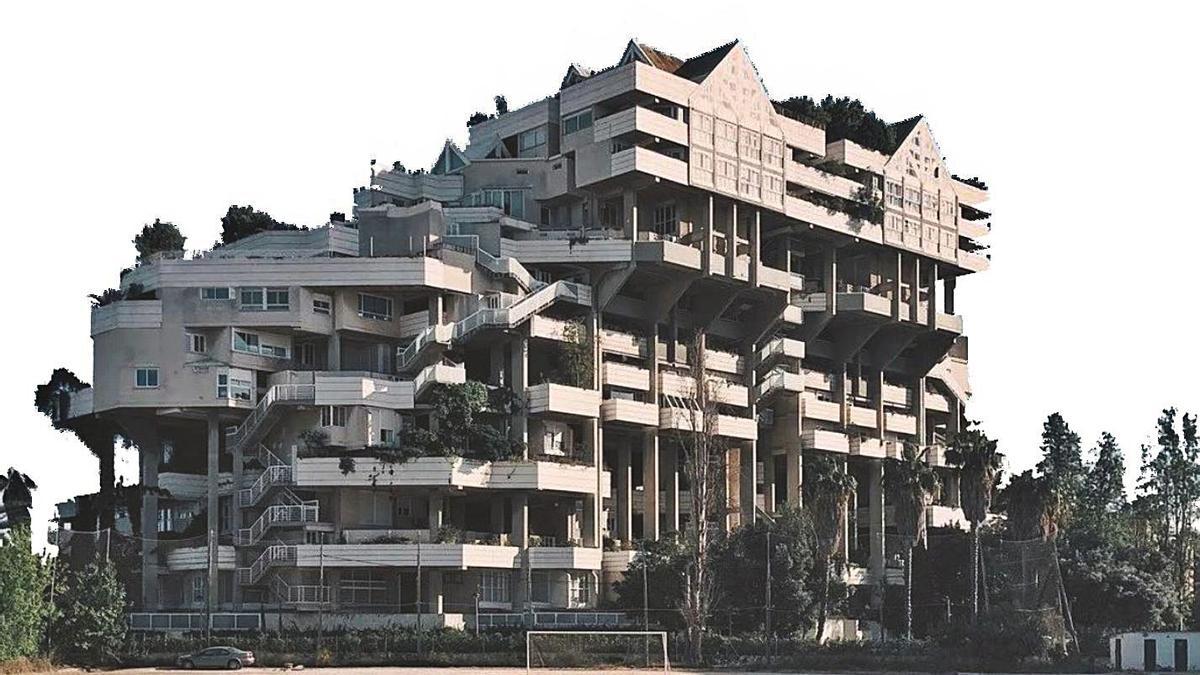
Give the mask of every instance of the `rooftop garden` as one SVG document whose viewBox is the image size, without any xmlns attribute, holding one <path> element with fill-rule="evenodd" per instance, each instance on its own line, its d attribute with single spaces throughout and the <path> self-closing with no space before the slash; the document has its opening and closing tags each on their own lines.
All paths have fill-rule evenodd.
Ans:
<svg viewBox="0 0 1200 675">
<path fill-rule="evenodd" d="M 895 129 L 857 99 L 828 95 L 818 102 L 806 95 L 773 102 L 777 112 L 791 118 L 826 129 L 826 143 L 844 139 L 850 140 L 863 147 L 889 155 L 893 153 L 903 139 L 897 137 Z"/>
</svg>

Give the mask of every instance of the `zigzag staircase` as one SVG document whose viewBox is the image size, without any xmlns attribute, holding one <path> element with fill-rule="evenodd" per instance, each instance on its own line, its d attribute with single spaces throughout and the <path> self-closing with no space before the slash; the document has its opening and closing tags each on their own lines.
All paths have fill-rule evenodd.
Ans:
<svg viewBox="0 0 1200 675">
<path fill-rule="evenodd" d="M 284 488 L 278 493 L 280 502 L 267 507 L 250 527 L 240 529 L 238 535 L 238 544 L 242 546 L 251 546 L 257 544 L 267 532 L 274 528 L 302 526 L 307 523 L 318 522 L 319 508 L 317 500 L 302 500 L 288 488 Z"/>
<path fill-rule="evenodd" d="M 241 425 L 228 431 L 226 437 L 227 451 L 234 454 L 244 453 L 245 449 L 260 440 L 277 420 L 279 411 L 284 406 L 310 404 L 315 401 L 315 384 L 278 384 L 271 387 L 260 399 L 254 408 Z"/>
</svg>

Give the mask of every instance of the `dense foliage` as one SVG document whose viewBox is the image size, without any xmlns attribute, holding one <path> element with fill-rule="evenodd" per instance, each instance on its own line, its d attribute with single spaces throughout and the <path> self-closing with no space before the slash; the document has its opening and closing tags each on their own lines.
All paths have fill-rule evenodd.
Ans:
<svg viewBox="0 0 1200 675">
<path fill-rule="evenodd" d="M 93 562 L 78 568 L 72 568 L 63 576 L 61 587 L 55 598 L 57 616 L 52 628 L 52 635 L 57 652 L 71 661 L 89 664 L 103 664 L 115 662 L 120 654 L 120 647 L 126 635 L 126 595 L 114 565 L 108 562 Z"/>
<path fill-rule="evenodd" d="M 250 205 L 245 206 L 231 205 L 221 220 L 222 231 L 220 244 L 228 245 L 245 237 L 265 231 L 289 230 L 294 232 L 305 228 L 276 220 L 266 212 L 256 210 Z"/>
<path fill-rule="evenodd" d="M 153 255 L 162 252 L 183 252 L 186 239 L 174 224 L 156 219 L 153 224 L 145 225 L 133 240 L 139 262 L 145 261 Z"/>
<path fill-rule="evenodd" d="M 793 97 L 776 102 L 776 106 L 782 113 L 816 123 L 825 128 L 827 143 L 843 139 L 850 140 L 866 148 L 890 155 L 895 151 L 902 138 L 897 138 L 894 128 L 864 106 L 861 101 L 847 97 L 836 98 L 828 95 L 818 103 L 808 96 Z"/>
<path fill-rule="evenodd" d="M 29 526 L 23 525 L 6 532 L 0 540 L 0 663 L 21 658 L 34 658 L 39 652 L 46 623 L 51 615 L 51 608 L 45 594 L 50 583 L 50 567 L 41 557 L 32 553 Z"/>
</svg>

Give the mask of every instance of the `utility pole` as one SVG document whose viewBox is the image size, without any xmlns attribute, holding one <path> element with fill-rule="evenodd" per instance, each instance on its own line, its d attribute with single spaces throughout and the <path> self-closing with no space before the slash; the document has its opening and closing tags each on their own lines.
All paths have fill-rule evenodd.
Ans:
<svg viewBox="0 0 1200 675">
<path fill-rule="evenodd" d="M 643 611 L 643 630 L 648 631 L 649 627 L 648 588 L 648 565 L 645 556 L 645 541 L 643 540 L 641 544 L 642 569 Z M 646 667 L 649 667 L 649 639 L 647 635 L 643 640 L 644 646 L 644 655 Z"/>
<path fill-rule="evenodd" d="M 417 654 L 420 656 L 422 649 L 422 567 L 420 541 L 416 542 L 416 608 Z"/>
<path fill-rule="evenodd" d="M 319 653 L 321 649 L 323 630 L 323 619 L 324 607 L 323 603 L 318 603 L 318 610 L 317 645 L 317 652 Z M 323 550 L 324 544 L 323 536 L 319 548 L 319 584 L 322 590 L 325 586 L 325 580 L 324 557 Z"/>
<path fill-rule="evenodd" d="M 765 646 L 767 659 L 770 660 L 771 656 L 771 644 L 772 628 L 771 624 L 772 598 L 771 594 L 772 580 L 772 555 L 770 523 L 768 520 L 766 532 L 766 572 L 765 595 Z"/>
<path fill-rule="evenodd" d="M 474 595 L 475 615 L 475 637 L 479 639 L 480 631 L 480 589 L 477 584 L 477 589 Z"/>
</svg>

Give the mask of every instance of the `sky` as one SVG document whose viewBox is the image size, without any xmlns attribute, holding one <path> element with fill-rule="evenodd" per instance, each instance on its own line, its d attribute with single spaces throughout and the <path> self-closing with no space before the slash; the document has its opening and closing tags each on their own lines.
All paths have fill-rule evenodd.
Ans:
<svg viewBox="0 0 1200 675">
<path fill-rule="evenodd" d="M 1194 202 L 1200 135 L 1195 133 L 1198 8 L 1190 3 L 919 3 L 858 1 L 854 3 L 607 2 L 570 6 L 559 3 L 202 3 L 5 3 L 0 14 L 0 191 L 8 251 L 1 267 L 12 329 L 0 331 L 6 366 L 0 389 L 7 434 L 0 448 L 0 470 L 13 465 L 37 480 L 34 517 L 40 542 L 54 503 L 97 488 L 97 462 L 73 437 L 56 432 L 33 408 L 33 389 L 61 365 L 91 381 L 88 295 L 114 285 L 135 254 L 130 240 L 142 225 L 159 218 L 179 224 L 190 250 L 208 248 L 219 236 L 219 219 L 230 204 L 251 204 L 286 222 L 320 226 L 332 211 L 351 211 L 353 187 L 367 183 L 370 159 L 427 167 L 447 137 L 465 142 L 465 121 L 473 110 L 492 111 L 492 96 L 503 93 L 513 108 L 554 93 L 570 62 L 598 68 L 615 64 L 631 36 L 683 58 L 740 38 L 773 97 L 834 94 L 857 97 L 888 121 L 925 113 L 951 172 L 984 178 L 990 188 L 992 270 L 960 281 L 957 305 L 970 336 L 971 416 L 1000 441 L 1014 471 L 1036 464 L 1041 422 L 1060 410 L 1090 448 L 1101 431 L 1114 432 L 1125 450 L 1131 480 L 1159 413 L 1167 405 L 1200 412 L 1195 255 L 1200 245 Z M 125 462 L 118 473 L 136 480 L 135 463 Z"/>
</svg>

